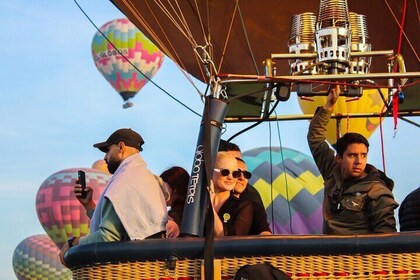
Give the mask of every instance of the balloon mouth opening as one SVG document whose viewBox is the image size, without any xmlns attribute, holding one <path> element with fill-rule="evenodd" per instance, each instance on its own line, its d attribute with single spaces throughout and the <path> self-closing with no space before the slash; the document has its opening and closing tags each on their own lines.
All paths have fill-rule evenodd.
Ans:
<svg viewBox="0 0 420 280">
<path fill-rule="evenodd" d="M 132 102 L 128 101 L 124 103 L 122 107 L 125 109 L 132 107 L 133 107 L 134 103 Z"/>
</svg>

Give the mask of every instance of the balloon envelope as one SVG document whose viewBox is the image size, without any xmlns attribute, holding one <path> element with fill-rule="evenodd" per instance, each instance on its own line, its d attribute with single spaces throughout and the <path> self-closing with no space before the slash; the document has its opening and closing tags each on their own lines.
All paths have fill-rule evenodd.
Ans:
<svg viewBox="0 0 420 280">
<path fill-rule="evenodd" d="M 252 185 L 259 191 L 265 206 L 270 226 L 274 234 L 317 234 L 322 233 L 322 222 L 323 180 L 312 158 L 301 152 L 287 148 L 272 147 L 270 153 L 270 148 L 266 147 L 262 147 L 246 151 L 242 153 L 243 157 L 252 176 L 249 182 Z"/>
<path fill-rule="evenodd" d="M 86 182 L 93 190 L 93 201 L 97 203 L 111 176 L 95 169 L 85 168 L 72 168 L 60 171 L 50 176 L 41 184 L 36 197 L 36 209 L 39 220 L 44 229 L 48 235 L 60 249 L 70 236 L 74 236 L 78 237 L 88 235 L 89 233 L 89 219 L 84 208 L 76 198 L 73 192 L 73 187 L 77 178 L 77 171 L 81 169 L 86 172 Z"/>
<path fill-rule="evenodd" d="M 102 34 L 98 31 L 94 37 L 91 45 L 94 62 L 97 68 L 105 78 L 120 95 L 126 101 L 134 96 L 148 81 L 147 77 L 151 79 L 159 69 L 163 61 L 164 56 L 162 52 L 131 23 L 128 19 L 123 18 L 110 21 L 100 28 Z M 128 61 L 119 53 L 121 52 L 129 61 Z M 111 45 L 113 44 L 120 52 L 119 52 Z M 112 44 L 108 42 L 106 38 L 108 38 Z"/>
<path fill-rule="evenodd" d="M 384 105 L 380 95 L 376 89 L 363 90 L 363 96 L 356 100 L 352 100 L 352 98 L 339 97 L 333 112 L 336 114 L 340 113 L 342 114 L 363 112 L 364 113 L 380 113 Z M 379 125 L 382 119 L 378 117 L 362 118 L 348 118 L 344 117 L 340 120 L 339 133 L 342 137 L 346 132 L 356 132 L 361 134 L 368 138 L 370 137 Z M 306 114 L 314 114 L 317 107 L 325 105 L 326 97 L 312 97 L 312 101 L 304 99 L 299 99 L 299 104 L 302 110 Z M 336 143 L 337 139 L 337 120 L 330 120 L 327 126 L 327 141 L 332 144 Z M 388 96 L 386 89 L 382 90 L 385 100 L 386 100 Z"/>
<path fill-rule="evenodd" d="M 47 235 L 44 234 L 38 235 L 31 236 L 22 241 L 16 248 L 13 255 L 13 267 L 16 277 L 20 280 L 34 279 L 55 280 L 71 279 L 71 271 L 62 265 L 59 258 L 59 250 L 51 239 Z"/>
<path fill-rule="evenodd" d="M 101 171 L 105 173 L 110 174 L 109 169 L 108 171 L 107 165 L 105 161 L 106 160 L 101 159 L 96 161 L 92 164 L 92 169 L 95 169 Z"/>
<path fill-rule="evenodd" d="M 189 73 L 198 79 L 207 82 L 208 78 L 204 69 L 204 63 L 198 57 L 204 57 L 201 47 L 206 47 L 218 73 L 251 74 L 264 75 L 262 62 L 272 54 L 288 52 L 288 43 L 293 15 L 308 12 L 312 12 L 317 15 L 321 1 L 296 0 L 292 1 L 267 0 L 261 1 L 234 1 L 218 0 L 198 1 L 190 0 L 178 1 L 176 10 L 170 1 L 113 0 L 112 2 L 149 38 L 174 61 Z M 417 1 L 387 0 L 370 0 L 368 1 L 348 1 L 348 10 L 366 16 L 369 35 L 369 41 L 372 45 L 372 50 L 392 50 L 396 52 L 400 34 L 400 29 L 397 21 L 401 21 L 404 13 L 403 5 L 407 2 L 406 17 L 401 51 L 406 63 L 407 71 L 420 71 L 420 65 L 418 55 L 420 43 Z M 373 72 L 387 72 L 387 59 L 383 57 L 373 57 Z M 286 59 L 276 64 L 277 75 L 289 75 L 289 66 Z"/>
</svg>

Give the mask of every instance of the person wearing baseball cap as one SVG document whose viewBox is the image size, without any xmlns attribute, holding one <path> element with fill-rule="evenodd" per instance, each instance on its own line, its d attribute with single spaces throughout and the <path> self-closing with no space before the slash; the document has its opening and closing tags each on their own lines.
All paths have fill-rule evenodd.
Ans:
<svg viewBox="0 0 420 280">
<path fill-rule="evenodd" d="M 96 148 L 105 153 L 104 159 L 107 164 L 109 172 L 112 174 L 116 171 L 122 161 L 127 157 L 134 154 L 138 153 L 143 150 L 142 146 L 144 142 L 143 138 L 136 132 L 129 128 L 123 128 L 117 130 L 109 136 L 106 141 L 97 143 L 92 146 Z M 124 149 L 124 154 L 120 153 Z"/>
<path fill-rule="evenodd" d="M 81 184 L 75 184 L 74 189 L 75 196 L 87 210 L 87 215 L 91 218 L 90 225 L 90 235 L 78 238 L 72 237 L 62 248 L 60 255 L 61 261 L 65 266 L 64 255 L 69 248 L 76 245 L 101 242 L 144 239 L 149 238 L 164 237 L 166 224 L 168 219 L 165 199 L 158 182 L 147 166 L 140 154 L 144 140 L 137 132 L 129 128 L 123 128 L 117 130 L 109 136 L 107 140 L 93 145 L 96 148 L 105 153 L 104 159 L 112 176 L 96 206 L 92 199 L 93 190 L 87 186 L 85 190 L 87 194 L 85 198 L 81 198 Z"/>
<path fill-rule="evenodd" d="M 117 144 L 120 142 L 124 142 L 125 145 L 131 147 L 135 148 L 140 151 L 142 151 L 142 150 L 141 146 L 145 143 L 142 137 L 136 132 L 129 128 L 121 128 L 123 129 L 119 129 L 110 135 L 109 137 L 106 141 L 98 143 L 93 145 L 94 147 L 99 149 L 103 152 L 107 152 L 107 148 L 111 145 L 113 144 Z"/>
</svg>

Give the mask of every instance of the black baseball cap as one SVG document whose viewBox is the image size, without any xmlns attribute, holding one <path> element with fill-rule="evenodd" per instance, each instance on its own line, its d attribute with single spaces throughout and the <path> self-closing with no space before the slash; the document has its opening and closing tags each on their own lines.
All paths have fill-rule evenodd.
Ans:
<svg viewBox="0 0 420 280">
<path fill-rule="evenodd" d="M 136 132 L 129 128 L 123 128 L 117 130 L 109 136 L 109 138 L 104 142 L 97 143 L 92 146 L 96 148 L 97 148 L 103 152 L 107 152 L 108 145 L 109 146 L 113 144 L 117 144 L 120 142 L 124 142 L 125 145 L 135 148 L 140 151 L 144 150 L 140 147 L 144 144 L 144 141 L 142 137 Z"/>
</svg>

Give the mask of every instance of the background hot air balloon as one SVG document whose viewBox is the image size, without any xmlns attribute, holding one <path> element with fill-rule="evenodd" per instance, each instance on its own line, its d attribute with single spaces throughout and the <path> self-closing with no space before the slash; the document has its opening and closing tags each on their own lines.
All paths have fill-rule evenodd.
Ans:
<svg viewBox="0 0 420 280">
<path fill-rule="evenodd" d="M 106 160 L 101 159 L 96 161 L 92 164 L 92 169 L 95 169 L 101 171 L 105 173 L 110 174 L 109 169 L 108 171 L 107 165 L 105 161 Z"/>
<path fill-rule="evenodd" d="M 312 158 L 305 154 L 295 150 L 286 148 L 272 147 L 270 152 L 270 148 L 262 147 L 243 152 L 243 159 L 247 163 L 248 169 L 253 175 L 249 183 L 255 187 L 260 193 L 265 206 L 272 231 L 276 234 L 315 234 L 322 233 L 322 211 L 323 189 L 323 180 Z"/>
<path fill-rule="evenodd" d="M 59 258 L 59 250 L 51 239 L 47 235 L 43 234 L 41 235 L 37 235 L 31 236 L 22 241 L 16 248 L 13 255 L 13 267 L 16 277 L 20 280 L 34 279 L 53 280 L 58 280 L 71 279 L 71 271 L 62 265 Z"/>
<path fill-rule="evenodd" d="M 67 241 L 68 237 L 73 236 L 79 237 L 89 234 L 89 219 L 84 208 L 75 197 L 73 191 L 73 187 L 77 177 L 77 172 L 80 168 L 72 168 L 63 170 L 53 174 L 46 179 L 39 188 L 36 198 L 36 209 L 39 220 L 47 234 L 59 248 Z M 94 190 L 93 199 L 96 204 L 100 196 L 109 180 L 110 176 L 98 170 L 87 168 L 82 168 L 86 173 L 86 184 Z"/>
<path fill-rule="evenodd" d="M 131 107 L 132 103 L 127 101 L 131 98 L 149 81 L 144 75 L 151 79 L 159 69 L 163 61 L 164 56 L 162 52 L 131 23 L 128 19 L 123 18 L 110 21 L 100 28 L 101 31 L 120 52 L 117 51 L 100 32 L 95 33 L 92 43 L 92 54 L 96 67 L 117 92 L 119 93 L 125 102 L 123 106 L 125 108 Z M 132 66 L 120 53 L 121 52 L 133 65 Z M 139 73 L 134 64 L 143 74 Z"/>
<path fill-rule="evenodd" d="M 376 89 L 363 90 L 363 96 L 357 100 L 349 101 L 354 98 L 339 97 L 336 105 L 334 109 L 334 113 L 340 113 L 344 114 L 351 113 L 380 113 L 383 107 L 383 102 L 380 95 Z M 340 122 L 340 132 L 341 136 L 348 132 L 356 132 L 361 134 L 368 138 L 371 136 L 380 123 L 380 118 L 376 117 L 364 118 L 349 118 L 343 117 Z M 299 99 L 299 103 L 302 110 L 305 114 L 311 114 L 315 113 L 316 108 L 325 105 L 326 97 L 314 97 L 312 101 L 303 99 Z M 332 144 L 336 143 L 337 139 L 337 130 L 336 121 L 333 120 L 329 122 L 327 129 L 327 141 Z M 388 97 L 387 90 L 385 89 L 381 91 L 383 92 L 385 99 Z"/>
</svg>

